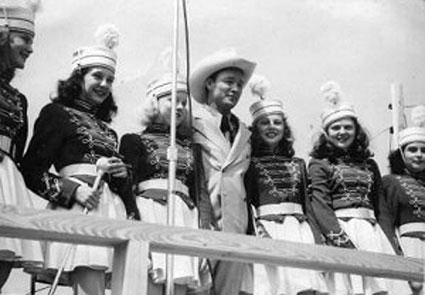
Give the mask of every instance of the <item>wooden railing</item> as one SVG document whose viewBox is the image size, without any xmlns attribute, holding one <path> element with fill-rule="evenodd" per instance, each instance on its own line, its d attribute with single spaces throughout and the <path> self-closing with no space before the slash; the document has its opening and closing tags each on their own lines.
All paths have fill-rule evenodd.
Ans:
<svg viewBox="0 0 425 295">
<path fill-rule="evenodd" d="M 317 245 L 311 245 L 258 238 L 244 235 L 199 230 L 177 227 L 169 227 L 126 220 L 121 221 L 60 211 L 26 209 L 0 205 L 0 236 L 38 240 L 46 240 L 113 247 L 114 251 L 112 286 L 112 295 L 127 295 L 134 294 L 134 289 L 139 294 L 147 294 L 147 275 L 148 252 L 152 251 L 212 258 L 216 259 L 275 265 L 279 265 L 327 271 L 350 273 L 371 276 L 393 278 L 420 282 L 424 282 L 424 260 L 353 250 L 349 250 Z"/>
</svg>

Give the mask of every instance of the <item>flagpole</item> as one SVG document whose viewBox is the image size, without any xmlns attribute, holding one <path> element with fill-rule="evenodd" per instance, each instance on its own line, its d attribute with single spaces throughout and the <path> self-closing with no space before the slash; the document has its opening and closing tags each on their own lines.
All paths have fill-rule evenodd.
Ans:
<svg viewBox="0 0 425 295">
<path fill-rule="evenodd" d="M 392 122 L 392 131 L 391 146 L 392 150 L 393 150 L 397 149 L 398 145 L 399 124 L 400 104 L 398 92 L 398 88 L 396 84 L 391 84 L 391 100 Z"/>
<path fill-rule="evenodd" d="M 169 161 L 168 176 L 168 191 L 167 214 L 167 226 L 174 226 L 174 222 L 175 200 L 174 196 L 177 159 L 176 134 L 177 125 L 176 127 L 176 113 L 177 91 L 178 58 L 179 21 L 179 0 L 175 0 L 174 15 L 174 27 L 172 61 L 172 82 L 171 105 L 170 135 L 170 146 L 167 152 L 167 157 Z M 166 254 L 166 295 L 174 295 L 173 273 L 174 265 L 173 254 Z"/>
</svg>

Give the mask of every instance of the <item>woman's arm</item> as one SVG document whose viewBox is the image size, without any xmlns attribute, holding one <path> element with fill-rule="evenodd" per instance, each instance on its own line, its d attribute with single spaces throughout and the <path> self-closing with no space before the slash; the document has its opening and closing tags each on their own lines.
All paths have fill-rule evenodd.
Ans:
<svg viewBox="0 0 425 295">
<path fill-rule="evenodd" d="M 80 184 L 69 179 L 61 177 L 49 171 L 62 146 L 66 131 L 66 127 L 68 122 L 68 117 L 60 105 L 53 103 L 44 107 L 35 123 L 33 135 L 22 163 L 22 170 L 27 186 L 34 192 L 48 201 L 67 208 L 71 208 L 75 202 L 75 193 Z"/>
<path fill-rule="evenodd" d="M 308 222 L 313 233 L 314 239 L 315 239 L 315 243 L 319 244 L 323 244 L 325 242 L 325 238 L 321 232 L 320 228 L 317 221 L 313 211 L 312 205 L 311 182 L 311 181 L 308 175 L 306 165 L 304 159 L 296 159 L 299 163 L 301 174 L 301 201 L 304 213 L 307 218 Z"/>
<path fill-rule="evenodd" d="M 382 178 L 382 188 L 379 195 L 379 204 L 380 206 L 379 210 L 379 214 L 377 218 L 380 225 L 393 247 L 395 251 L 398 255 L 402 255 L 402 251 L 400 245 L 396 236 L 396 224 L 398 217 L 399 203 L 399 199 L 401 192 L 399 188 L 399 182 L 395 177 L 391 175 L 387 175 Z"/>
<path fill-rule="evenodd" d="M 330 186 L 332 175 L 331 166 L 323 160 L 312 159 L 309 164 L 309 173 L 311 180 L 311 184 L 310 186 L 312 195 L 311 204 L 314 216 L 321 231 L 325 236 L 327 241 L 333 245 L 338 247 L 351 248 L 356 248 L 340 225 L 332 207 L 331 190 Z"/>
</svg>

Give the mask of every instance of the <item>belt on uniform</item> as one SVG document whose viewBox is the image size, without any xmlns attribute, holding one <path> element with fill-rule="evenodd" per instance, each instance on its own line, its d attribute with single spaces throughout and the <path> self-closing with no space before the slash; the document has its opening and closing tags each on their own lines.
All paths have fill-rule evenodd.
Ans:
<svg viewBox="0 0 425 295">
<path fill-rule="evenodd" d="M 339 218 L 350 218 L 367 219 L 371 219 L 376 220 L 373 210 L 366 208 L 347 208 L 345 209 L 339 209 L 335 211 L 336 216 Z"/>
<path fill-rule="evenodd" d="M 6 153 L 10 153 L 11 149 L 12 141 L 10 137 L 4 135 L 0 135 L 0 150 L 4 151 Z"/>
<path fill-rule="evenodd" d="M 137 186 L 138 190 L 138 196 L 146 198 L 151 199 L 164 205 L 167 201 L 167 197 L 164 193 L 168 192 L 168 179 L 151 179 L 144 181 L 140 182 Z M 189 196 L 189 191 L 187 186 L 183 184 L 180 180 L 176 179 L 174 189 L 172 193 L 176 195 L 191 209 L 195 208 L 195 204 Z M 146 194 L 142 193 L 150 190 L 163 192 L 160 194 Z"/>
<path fill-rule="evenodd" d="M 64 167 L 59 171 L 59 176 L 69 178 L 77 182 L 82 185 L 81 181 L 86 184 L 90 186 L 93 186 L 97 174 L 96 170 L 96 165 L 92 164 L 84 163 L 80 163 L 78 164 L 74 164 L 68 165 Z M 103 186 L 103 181 L 101 183 Z"/>
<path fill-rule="evenodd" d="M 425 233 L 425 222 L 412 222 L 410 223 L 402 224 L 399 228 L 400 236 L 405 236 L 418 235 L 423 236 Z"/>
<path fill-rule="evenodd" d="M 259 206 L 257 209 L 257 214 L 259 217 L 267 215 L 282 215 L 299 214 L 303 214 L 303 210 L 301 205 L 297 203 L 289 202 L 283 202 L 285 203 L 275 204 L 271 204 Z"/>
<path fill-rule="evenodd" d="M 60 170 L 59 174 L 64 177 L 76 175 L 96 175 L 97 173 L 96 165 L 94 164 L 85 163 L 82 163 L 78 164 L 71 164 L 64 167 Z"/>
</svg>

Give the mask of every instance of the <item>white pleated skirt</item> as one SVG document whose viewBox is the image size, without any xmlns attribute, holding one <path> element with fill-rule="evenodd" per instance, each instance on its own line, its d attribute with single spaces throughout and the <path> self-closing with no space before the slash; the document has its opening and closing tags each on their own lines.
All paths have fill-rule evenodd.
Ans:
<svg viewBox="0 0 425 295">
<path fill-rule="evenodd" d="M 416 258 L 425 259 L 425 240 L 422 240 L 418 238 L 410 237 L 402 237 L 399 239 L 401 247 L 405 256 L 408 257 L 412 257 Z"/>
<path fill-rule="evenodd" d="M 25 208 L 34 208 L 33 202 L 33 198 L 40 198 L 26 187 L 23 177 L 10 157 L 9 158 L 6 154 L 0 164 L 0 203 L 2 204 Z M 40 242 L 36 241 L 25 240 L 0 237 L 0 260 L 13 262 L 16 267 L 27 264 L 32 266 L 35 265 L 41 265 L 43 261 L 43 257 Z"/>
<path fill-rule="evenodd" d="M 409 285 L 406 281 L 354 275 L 348 275 L 337 273 L 330 273 L 329 278 L 330 288 L 331 294 L 343 295 L 360 294 L 370 295 L 379 292 L 388 292 L 389 295 L 402 295 L 411 293 Z M 339 220 L 341 227 L 348 235 L 351 240 L 355 245 L 357 249 L 367 251 L 395 255 L 393 248 L 378 223 L 373 224 L 368 220 L 360 218 L 352 218 L 347 221 Z"/>
<path fill-rule="evenodd" d="M 199 261 L 198 257 L 185 256 L 179 255 L 173 255 L 173 273 L 174 283 L 188 286 L 193 288 L 197 288 L 200 282 L 199 275 Z M 167 205 L 164 205 L 150 198 L 143 197 L 140 195 L 136 200 L 141 217 L 142 222 L 152 223 L 164 225 L 167 225 Z M 198 212 L 196 207 L 191 209 L 188 206 L 179 196 L 173 195 L 175 207 L 174 208 L 174 226 L 186 227 L 198 229 Z M 151 260 L 152 268 L 150 272 L 154 283 L 164 283 L 166 276 L 166 254 L 151 252 Z M 157 190 L 163 190 L 166 195 L 167 179 L 156 179 L 149 181 L 149 185 L 154 187 Z M 186 186 L 176 179 L 176 189 L 182 193 L 187 194 L 187 189 L 181 189 Z"/>
<path fill-rule="evenodd" d="M 417 237 L 406 236 L 402 234 L 407 234 L 410 232 L 419 232 L 425 235 L 425 222 L 416 222 L 414 223 L 408 223 L 400 226 L 397 234 L 399 241 L 401 247 L 405 256 L 410 257 L 425 259 L 425 240 Z"/>
<path fill-rule="evenodd" d="M 254 264 L 254 290 L 253 294 L 258 295 L 289 295 L 296 294 L 301 291 L 312 290 L 327 293 L 328 291 L 324 275 L 317 271 L 298 268 L 269 266 L 260 264 Z M 286 216 L 283 223 L 261 220 L 260 221 L 269 235 L 274 239 L 300 243 L 313 244 L 315 243 L 313 234 L 307 221 L 300 222 L 298 219 L 292 216 Z"/>
<path fill-rule="evenodd" d="M 79 245 L 55 242 L 47 242 L 45 249 L 45 268 L 50 269 L 57 269 L 62 265 L 66 250 L 71 253 L 65 263 L 64 272 L 70 272 L 79 267 L 87 267 L 98 270 L 112 271 L 113 249 L 106 247 Z M 105 182 L 98 207 L 94 210 L 90 211 L 87 215 L 105 217 L 113 219 L 118 219 L 122 220 L 126 219 L 126 214 L 125 207 L 120 197 L 111 191 Z M 80 174 L 95 175 L 96 171 L 95 165 L 79 164 L 73 164 L 71 169 L 62 169 L 60 175 L 73 178 L 71 174 L 76 175 Z M 75 203 L 73 207 L 69 210 L 65 208 L 59 207 L 54 208 L 53 210 L 80 212 L 83 214 L 83 209 L 79 204 Z M 80 180 L 73 179 L 78 182 Z M 50 209 L 53 206 L 49 205 Z"/>
</svg>

